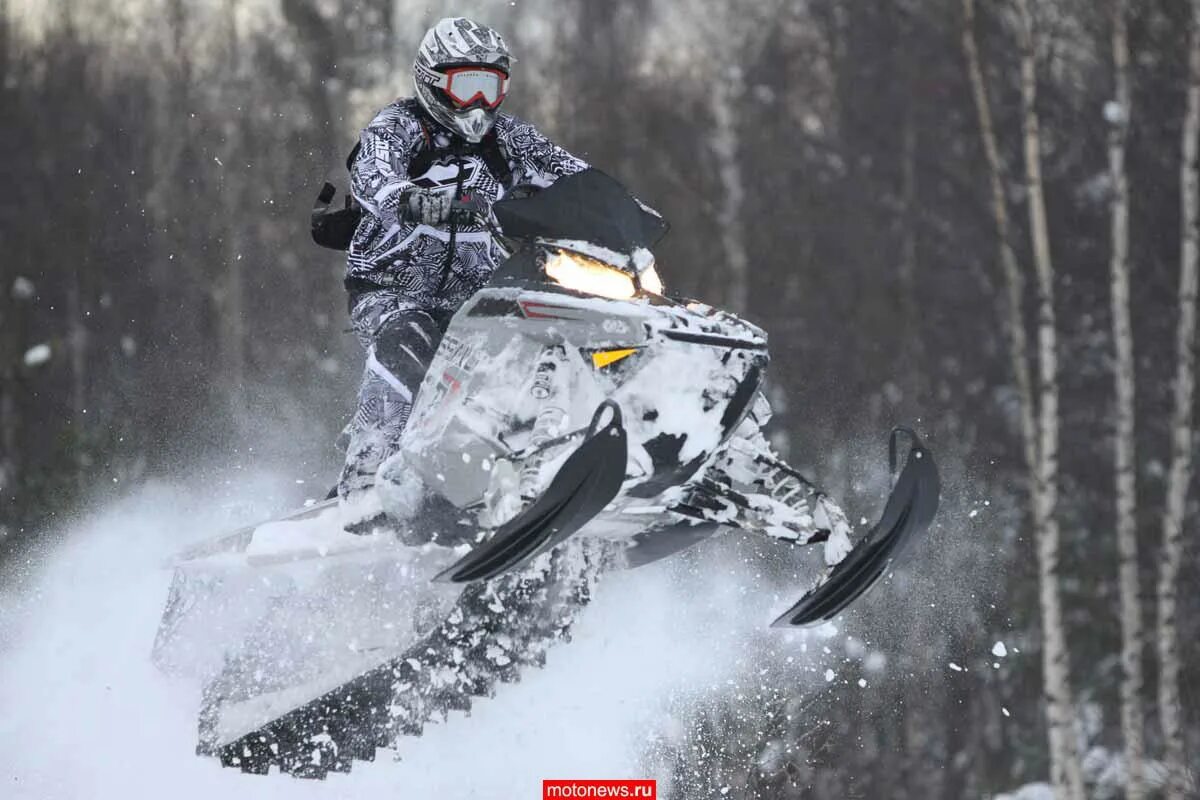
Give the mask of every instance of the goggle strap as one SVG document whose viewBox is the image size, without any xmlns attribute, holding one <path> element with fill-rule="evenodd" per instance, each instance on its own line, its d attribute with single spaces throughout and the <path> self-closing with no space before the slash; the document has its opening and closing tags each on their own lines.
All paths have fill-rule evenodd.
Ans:
<svg viewBox="0 0 1200 800">
<path fill-rule="evenodd" d="M 446 89 L 449 82 L 449 76 L 445 74 L 432 69 L 423 64 L 417 63 L 416 68 L 417 76 L 425 83 L 438 88 Z"/>
</svg>

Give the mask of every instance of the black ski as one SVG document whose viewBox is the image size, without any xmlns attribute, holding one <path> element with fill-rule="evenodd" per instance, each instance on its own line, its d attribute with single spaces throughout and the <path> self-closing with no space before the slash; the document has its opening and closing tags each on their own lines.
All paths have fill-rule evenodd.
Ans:
<svg viewBox="0 0 1200 800">
<path fill-rule="evenodd" d="M 908 543 L 927 529 L 938 508 L 940 492 L 940 477 L 932 455 L 910 429 L 898 428 L 892 431 L 889 443 L 891 467 L 895 473 L 897 441 L 901 433 L 908 435 L 912 442 L 904 467 L 890 495 L 881 519 L 833 570 L 826 580 L 805 595 L 774 622 L 773 627 L 804 626 L 829 621 L 872 587 Z"/>
<path fill-rule="evenodd" d="M 627 438 L 619 406 L 607 399 L 597 407 L 583 442 L 564 463 L 545 492 L 526 509 L 496 531 L 494 535 L 452 566 L 434 578 L 439 581 L 466 582 L 491 579 L 521 565 L 565 540 L 598 514 L 617 494 L 624 479 L 627 459 Z"/>
</svg>

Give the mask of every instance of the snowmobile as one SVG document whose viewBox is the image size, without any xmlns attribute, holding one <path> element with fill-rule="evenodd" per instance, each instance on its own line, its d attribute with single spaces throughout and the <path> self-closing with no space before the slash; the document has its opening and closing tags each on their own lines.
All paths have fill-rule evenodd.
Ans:
<svg viewBox="0 0 1200 800">
<path fill-rule="evenodd" d="M 493 204 L 491 223 L 512 254 L 453 318 L 419 391 L 398 452 L 379 468 L 376 491 L 386 521 L 364 536 L 343 531 L 334 499 L 195 547 L 180 556 L 153 653 L 160 668 L 205 680 L 198 751 L 247 772 L 266 773 L 273 767 L 302 778 L 346 770 L 449 710 L 462 709 L 543 660 L 548 646 L 569 636 L 570 625 L 605 570 L 646 564 L 672 555 L 727 528 L 762 533 L 790 546 L 822 544 L 826 569 L 817 584 L 775 620 L 775 626 L 813 625 L 832 619 L 875 584 L 907 544 L 929 527 L 938 506 L 940 483 L 933 457 L 911 430 L 895 429 L 889 440 L 893 476 L 903 442 L 909 446 L 880 520 L 855 542 L 846 516 L 833 500 L 774 453 L 762 431 L 771 414 L 762 390 L 769 355 L 764 331 L 726 311 L 665 294 L 651 252 L 668 226 L 610 177 L 594 169 L 561 179 L 546 190 Z"/>
</svg>

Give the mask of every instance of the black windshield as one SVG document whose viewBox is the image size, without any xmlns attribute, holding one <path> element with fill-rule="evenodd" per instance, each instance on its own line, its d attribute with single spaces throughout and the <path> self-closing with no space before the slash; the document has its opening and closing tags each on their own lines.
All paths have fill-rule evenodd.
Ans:
<svg viewBox="0 0 1200 800">
<path fill-rule="evenodd" d="M 615 179 L 596 169 L 587 170 L 561 178 L 549 187 L 527 198 L 498 201 L 493 207 L 499 225 L 507 237 L 520 240 L 530 240 L 535 238 L 581 240 L 618 252 L 627 254 L 640 247 L 650 249 L 666 234 L 669 226 L 665 220 L 645 208 Z"/>
</svg>

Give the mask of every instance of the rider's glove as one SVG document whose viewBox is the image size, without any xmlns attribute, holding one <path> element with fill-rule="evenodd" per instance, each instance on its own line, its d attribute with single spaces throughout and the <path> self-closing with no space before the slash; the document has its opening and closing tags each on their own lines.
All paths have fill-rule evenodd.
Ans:
<svg viewBox="0 0 1200 800">
<path fill-rule="evenodd" d="M 427 189 L 413 191 L 409 196 L 408 203 L 410 215 L 414 221 L 433 226 L 443 223 L 449 218 L 452 204 L 452 199 L 450 195 Z"/>
</svg>

